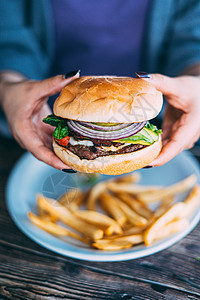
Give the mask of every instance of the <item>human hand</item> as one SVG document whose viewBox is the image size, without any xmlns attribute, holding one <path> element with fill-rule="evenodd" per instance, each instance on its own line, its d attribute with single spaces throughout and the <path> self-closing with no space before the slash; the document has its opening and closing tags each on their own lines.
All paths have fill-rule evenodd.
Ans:
<svg viewBox="0 0 200 300">
<path fill-rule="evenodd" d="M 150 165 L 153 166 L 159 166 L 164 164 L 169 161 L 183 150 L 191 148 L 200 136 L 200 77 L 196 76 L 183 76 L 172 78 L 158 74 L 151 74 L 151 78 L 145 79 L 154 85 L 157 89 L 163 93 L 167 101 L 163 119 L 163 136 L 162 134 L 163 147 L 159 155 Z"/>
<path fill-rule="evenodd" d="M 42 122 L 42 121 L 47 115 L 51 113 L 50 109 L 47 103 L 48 97 L 57 93 L 68 83 L 78 77 L 79 77 L 79 72 L 75 76 L 65 79 L 63 75 L 59 75 L 45 80 L 37 81 L 4 82 L 1 88 L 1 104 L 6 116 L 12 133 L 14 137 L 21 146 L 21 147 L 26 149 L 34 155 L 38 159 L 58 169 L 65 169 L 69 168 L 53 153 L 51 143 L 52 145 L 52 136 L 54 129 L 50 126 Z"/>
</svg>

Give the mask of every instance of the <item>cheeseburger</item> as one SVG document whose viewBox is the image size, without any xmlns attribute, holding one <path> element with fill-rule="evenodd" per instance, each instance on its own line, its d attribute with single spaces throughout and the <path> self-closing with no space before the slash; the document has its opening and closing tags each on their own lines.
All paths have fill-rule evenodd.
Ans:
<svg viewBox="0 0 200 300">
<path fill-rule="evenodd" d="M 91 173 L 95 172 L 110 175 L 116 175 L 130 172 L 148 165 L 159 153 L 161 149 L 161 131 L 155 126 L 148 121 L 157 116 L 161 109 L 163 101 L 162 94 L 152 85 L 143 79 L 127 77 L 101 76 L 83 76 L 71 82 L 64 87 L 54 104 L 53 114 L 44 119 L 43 121 L 55 127 L 53 138 L 53 149 L 57 156 L 65 163 L 73 169 L 82 172 Z"/>
</svg>

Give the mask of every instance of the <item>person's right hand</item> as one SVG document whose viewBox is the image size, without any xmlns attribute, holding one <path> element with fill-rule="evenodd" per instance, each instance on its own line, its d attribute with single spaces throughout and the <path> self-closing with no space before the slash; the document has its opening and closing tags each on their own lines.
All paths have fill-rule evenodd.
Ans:
<svg viewBox="0 0 200 300">
<path fill-rule="evenodd" d="M 54 130 L 55 129 L 41 121 L 51 112 L 47 102 L 49 96 L 56 94 L 68 83 L 78 77 L 79 77 L 79 72 L 74 76 L 66 80 L 62 74 L 45 80 L 39 81 L 4 82 L 1 89 L 1 104 L 6 116 L 12 133 L 14 137 L 21 146 L 33 154 L 38 159 L 58 169 L 65 169 L 70 168 L 62 162 L 52 151 L 52 135 Z"/>
</svg>

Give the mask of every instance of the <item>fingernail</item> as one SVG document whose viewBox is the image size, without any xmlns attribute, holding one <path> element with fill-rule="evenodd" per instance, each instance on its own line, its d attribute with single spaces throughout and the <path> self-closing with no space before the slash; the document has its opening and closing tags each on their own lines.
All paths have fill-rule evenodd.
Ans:
<svg viewBox="0 0 200 300">
<path fill-rule="evenodd" d="M 80 70 L 74 70 L 76 71 L 72 71 L 65 74 L 64 77 L 66 79 L 74 76 L 78 74 L 79 72 L 80 74 Z"/>
<path fill-rule="evenodd" d="M 137 78 L 152 78 L 150 74 L 145 72 L 139 71 L 140 72 L 135 72 Z"/>
<path fill-rule="evenodd" d="M 62 169 L 63 172 L 70 173 L 77 173 L 77 171 L 72 169 Z"/>
<path fill-rule="evenodd" d="M 148 166 L 150 165 L 143 167 L 143 169 L 148 169 L 154 167 L 152 166 Z"/>
</svg>

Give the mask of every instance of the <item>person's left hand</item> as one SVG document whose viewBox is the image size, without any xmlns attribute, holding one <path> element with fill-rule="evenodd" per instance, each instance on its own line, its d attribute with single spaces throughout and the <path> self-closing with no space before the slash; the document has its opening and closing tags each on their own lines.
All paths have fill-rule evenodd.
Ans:
<svg viewBox="0 0 200 300">
<path fill-rule="evenodd" d="M 149 165 L 154 166 L 159 166 L 164 164 L 169 161 L 183 150 L 191 148 L 200 136 L 200 77 L 196 76 L 183 76 L 172 78 L 158 74 L 151 74 L 151 78 L 146 80 L 155 86 L 158 90 L 162 92 L 167 101 L 166 107 L 163 120 L 163 132 L 162 139 L 163 145 L 160 155 Z"/>
</svg>

